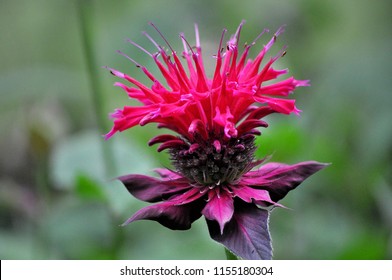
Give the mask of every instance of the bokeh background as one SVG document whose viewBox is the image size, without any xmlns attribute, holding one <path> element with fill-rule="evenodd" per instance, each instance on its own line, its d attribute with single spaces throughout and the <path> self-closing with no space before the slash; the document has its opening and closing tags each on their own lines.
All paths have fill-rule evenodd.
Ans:
<svg viewBox="0 0 392 280">
<path fill-rule="evenodd" d="M 183 31 L 190 42 L 194 43 L 193 24 L 198 22 L 206 61 L 210 70 L 223 27 L 233 33 L 242 19 L 247 21 L 241 35 L 241 42 L 250 42 L 265 28 L 270 28 L 270 34 L 262 37 L 254 49 L 260 49 L 278 27 L 286 23 L 287 29 L 269 55 L 277 53 L 283 45 L 288 45 L 288 54 L 277 63 L 282 68 L 288 67 L 296 79 L 311 79 L 311 88 L 299 88 L 296 92 L 297 106 L 303 110 L 301 116 L 273 116 L 268 119 L 270 126 L 258 140 L 259 145 L 258 156 L 274 155 L 272 160 L 290 163 L 312 159 L 333 164 L 309 179 L 282 201 L 289 209 L 275 209 L 270 220 L 275 259 L 390 259 L 392 255 L 392 114 L 391 110 L 392 66 L 392 2 L 387 0 L 369 1 L 348 0 L 315 1 L 311 0 L 217 1 L 170 0 L 166 1 L 136 0 L 132 1 L 0 0 L 0 61 L 0 259 L 225 259 L 223 248 L 210 239 L 204 219 L 195 222 L 190 231 L 171 231 L 152 221 L 140 221 L 125 227 L 118 226 L 138 209 L 146 204 L 130 196 L 120 183 L 111 178 L 130 173 L 153 174 L 151 169 L 169 165 L 167 155 L 147 146 L 146 141 L 160 132 L 152 125 L 134 129 L 117 135 L 107 142 L 102 137 L 112 126 L 107 114 L 129 102 L 121 89 L 111 86 L 118 80 L 101 67 L 107 65 L 146 81 L 138 69 L 115 50 L 121 50 L 152 70 L 156 71 L 149 57 L 124 40 L 130 38 L 153 52 L 153 47 L 141 33 L 144 29 L 158 38 L 147 22 L 154 21 L 176 49 L 183 48 L 178 34 Z"/>
</svg>

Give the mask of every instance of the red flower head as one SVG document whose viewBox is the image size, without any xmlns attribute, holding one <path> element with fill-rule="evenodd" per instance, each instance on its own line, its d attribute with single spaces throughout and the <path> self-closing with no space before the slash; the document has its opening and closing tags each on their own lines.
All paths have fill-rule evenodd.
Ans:
<svg viewBox="0 0 392 280">
<path fill-rule="evenodd" d="M 157 169 L 160 179 L 140 175 L 127 175 L 119 178 L 135 198 L 150 202 L 161 202 L 138 210 L 125 224 L 142 219 L 154 220 L 171 229 L 183 230 L 191 228 L 191 223 L 203 215 L 207 221 L 211 237 L 242 258 L 251 259 L 270 259 L 272 255 L 268 225 L 270 207 L 279 206 L 278 201 L 305 179 L 326 165 L 315 162 L 307 162 L 291 165 L 268 163 L 255 170 L 250 171 L 262 162 L 254 159 L 255 136 L 261 134 L 257 127 L 267 127 L 267 123 L 260 119 L 272 113 L 291 114 L 300 112 L 295 106 L 295 100 L 285 98 L 299 86 L 309 86 L 308 80 L 297 80 L 292 77 L 274 83 L 270 82 L 289 70 L 275 70 L 272 65 L 285 54 L 284 50 L 267 60 L 261 67 L 266 55 L 284 28 L 279 29 L 253 60 L 248 58 L 249 50 L 267 30 L 263 31 L 252 43 L 246 46 L 240 55 L 238 48 L 238 42 L 243 22 L 224 47 L 222 46 L 226 29 L 222 34 L 216 56 L 216 66 L 212 78 L 208 78 L 204 69 L 198 29 L 195 25 L 196 47 L 191 47 L 184 35 L 180 34 L 184 47 L 182 54 L 185 60 L 185 65 L 157 28 L 151 23 L 170 49 L 170 55 L 148 35 L 144 33 L 158 49 L 153 55 L 132 41 L 131 43 L 151 56 L 165 79 L 167 87 L 162 84 L 153 74 L 130 58 L 146 75 L 152 82 L 151 88 L 123 73 L 109 68 L 112 74 L 129 82 L 133 87 L 120 83 L 114 84 L 123 88 L 130 98 L 139 100 L 142 106 L 126 106 L 121 110 L 117 110 L 111 115 L 114 119 L 114 126 L 104 138 L 108 139 L 117 132 L 139 125 L 143 126 L 153 122 L 158 123 L 158 127 L 172 130 L 176 133 L 160 135 L 150 140 L 149 145 L 160 143 L 158 152 L 168 149 L 175 170 Z"/>
</svg>

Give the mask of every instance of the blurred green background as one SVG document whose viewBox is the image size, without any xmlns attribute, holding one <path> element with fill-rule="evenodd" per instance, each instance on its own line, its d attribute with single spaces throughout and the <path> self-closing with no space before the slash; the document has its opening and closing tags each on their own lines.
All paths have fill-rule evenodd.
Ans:
<svg viewBox="0 0 392 280">
<path fill-rule="evenodd" d="M 301 116 L 272 116 L 267 120 L 270 124 L 259 139 L 258 157 L 273 154 L 272 160 L 290 163 L 312 159 L 333 164 L 309 179 L 281 202 L 292 210 L 278 209 L 273 211 L 270 224 L 273 239 L 275 259 L 392 259 L 392 114 L 391 109 L 392 67 L 391 0 L 367 1 L 348 0 L 314 1 L 310 0 L 220 1 L 171 0 L 167 1 L 90 1 L 0 0 L 0 64 L 0 259 L 225 259 L 223 248 L 210 239 L 204 219 L 198 220 L 189 231 L 171 231 L 154 222 L 140 221 L 123 228 L 118 225 L 145 204 L 130 196 L 122 185 L 111 178 L 130 173 L 152 174 L 151 169 L 168 165 L 167 155 L 147 146 L 146 141 L 159 133 L 153 124 L 115 135 L 109 142 L 100 137 L 112 126 L 107 114 L 129 102 L 121 89 L 111 86 L 118 80 L 100 67 L 106 65 L 126 72 L 144 81 L 144 76 L 126 59 L 115 52 L 121 50 L 153 71 L 157 71 L 149 57 L 125 41 L 127 37 L 153 51 L 153 47 L 140 32 L 146 30 L 155 35 L 148 22 L 153 20 L 176 49 L 183 49 L 177 33 L 183 32 L 193 44 L 193 23 L 198 23 L 206 62 L 210 70 L 223 27 L 233 33 L 242 19 L 247 21 L 242 33 L 241 42 L 251 41 L 265 28 L 271 29 L 270 35 L 263 36 L 254 49 L 259 50 L 278 27 L 287 23 L 287 29 L 269 55 L 275 55 L 283 45 L 288 45 L 288 54 L 277 63 L 282 68 L 288 67 L 296 79 L 311 79 L 311 88 L 299 88 L 296 92 L 297 106 L 303 110 Z"/>
</svg>

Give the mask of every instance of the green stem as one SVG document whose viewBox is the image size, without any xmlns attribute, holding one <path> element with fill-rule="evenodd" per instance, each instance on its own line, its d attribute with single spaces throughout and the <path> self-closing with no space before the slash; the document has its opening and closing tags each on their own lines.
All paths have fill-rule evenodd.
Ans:
<svg viewBox="0 0 392 280">
<path fill-rule="evenodd" d="M 91 7 L 92 1 L 84 0 L 82 1 L 76 1 L 78 13 L 80 30 L 81 30 L 82 43 L 85 60 L 87 68 L 87 72 L 90 86 L 92 92 L 93 110 L 94 108 L 95 117 L 99 131 L 105 132 L 109 129 L 106 126 L 106 115 L 103 104 L 103 92 L 99 75 L 97 70 L 99 69 L 95 59 L 94 50 L 92 46 L 93 38 L 91 14 L 92 10 Z M 111 146 L 108 142 L 102 141 L 102 148 L 106 177 L 112 177 L 115 173 L 114 159 Z"/>
<path fill-rule="evenodd" d="M 225 249 L 226 259 L 229 260 L 239 260 L 239 258 L 234 254 L 226 248 Z"/>
<path fill-rule="evenodd" d="M 97 64 L 93 46 L 92 17 L 91 1 L 85 0 L 76 0 L 79 18 L 79 23 L 81 31 L 84 56 L 86 61 L 87 71 L 89 81 L 92 94 L 93 107 L 97 124 L 99 131 L 104 132 L 108 131 L 108 127 L 106 125 L 106 116 L 103 99 L 103 92 L 100 77 L 98 71 L 100 68 Z M 112 149 L 113 147 L 110 141 L 105 142 L 102 138 L 102 150 L 105 170 L 107 178 L 113 177 L 116 173 L 116 168 Z M 118 253 L 122 247 L 125 237 L 124 231 L 120 230 L 118 226 L 117 219 L 112 209 L 108 206 L 114 222 L 113 233 L 114 239 L 109 254 L 114 259 L 118 258 Z"/>
</svg>

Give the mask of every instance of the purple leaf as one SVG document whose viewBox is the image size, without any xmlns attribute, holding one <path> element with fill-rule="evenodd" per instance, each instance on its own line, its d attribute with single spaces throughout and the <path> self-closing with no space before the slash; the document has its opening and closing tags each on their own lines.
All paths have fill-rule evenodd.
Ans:
<svg viewBox="0 0 392 280">
<path fill-rule="evenodd" d="M 272 248 L 268 225 L 269 215 L 268 211 L 259 208 L 253 204 L 238 202 L 235 205 L 235 212 L 230 222 L 226 224 L 222 235 L 220 232 L 219 224 L 214 221 L 207 220 L 207 222 L 211 238 L 223 245 L 236 255 L 244 259 L 255 260 L 268 260 L 272 258 Z"/>
<path fill-rule="evenodd" d="M 205 204 L 205 201 L 199 198 L 205 194 L 196 189 L 191 189 L 185 193 L 177 196 L 167 201 L 142 208 L 138 211 L 130 218 L 121 225 L 125 226 L 132 222 L 139 220 L 153 220 L 158 222 L 169 229 L 178 230 L 185 230 L 190 228 L 192 223 L 201 216 L 201 211 Z"/>
<path fill-rule="evenodd" d="M 241 184 L 247 185 L 255 188 L 267 190 L 269 193 L 272 200 L 276 202 L 285 197 L 288 192 L 294 189 L 307 178 L 316 172 L 327 166 L 328 164 L 321 163 L 313 161 L 308 161 L 292 165 L 288 165 L 279 163 L 269 163 L 262 166 L 257 170 L 246 173 L 241 180 Z"/>
<path fill-rule="evenodd" d="M 167 202 L 163 202 L 158 204 L 152 205 L 141 209 L 125 222 L 122 224 L 123 226 L 127 225 L 132 222 L 139 220 L 153 220 L 158 222 L 162 225 L 170 229 L 175 230 L 186 230 L 191 228 L 191 224 L 201 216 L 200 211 L 201 211 L 199 203 L 195 202 L 195 203 L 180 205 L 174 205 Z"/>
<path fill-rule="evenodd" d="M 173 180 L 163 181 L 159 179 L 143 175 L 132 174 L 119 177 L 118 178 L 125 186 L 130 193 L 137 198 L 144 201 L 149 202 L 155 202 L 160 201 L 180 192 L 183 192 L 191 187 L 188 182 L 184 182 L 184 179 L 180 178 Z"/>
</svg>

